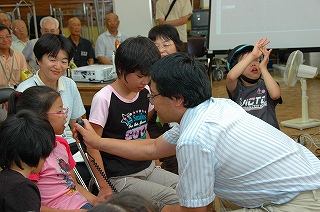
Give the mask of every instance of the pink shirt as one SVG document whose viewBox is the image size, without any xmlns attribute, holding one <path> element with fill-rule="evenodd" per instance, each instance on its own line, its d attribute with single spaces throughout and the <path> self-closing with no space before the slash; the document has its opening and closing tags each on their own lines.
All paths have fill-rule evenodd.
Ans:
<svg viewBox="0 0 320 212">
<path fill-rule="evenodd" d="M 84 196 L 76 189 L 76 186 L 70 174 L 70 170 L 72 170 L 76 164 L 73 158 L 68 144 L 66 140 L 60 136 L 56 136 L 56 144 L 53 151 L 46 160 L 41 171 L 37 174 L 32 174 L 29 176 L 29 180 L 36 181 L 41 195 L 41 205 L 53 208 L 60 209 L 68 210 L 75 209 L 79 209 L 88 202 Z"/>
</svg>

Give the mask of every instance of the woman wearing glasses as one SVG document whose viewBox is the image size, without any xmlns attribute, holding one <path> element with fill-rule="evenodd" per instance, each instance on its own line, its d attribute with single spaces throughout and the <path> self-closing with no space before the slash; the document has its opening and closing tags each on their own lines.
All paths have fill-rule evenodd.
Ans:
<svg viewBox="0 0 320 212">
<path fill-rule="evenodd" d="M 181 51 L 183 47 L 183 43 L 180 39 L 178 32 L 176 28 L 170 25 L 157 25 L 150 30 L 148 36 L 156 45 L 160 52 L 162 57 Z M 160 123 L 157 120 L 157 114 L 158 113 L 154 112 L 153 116 L 148 122 L 148 131 L 151 138 L 157 138 L 165 132 L 170 129 L 169 123 Z M 178 164 L 176 156 L 172 156 L 160 159 L 161 165 L 162 168 L 173 173 L 178 174 Z M 149 99 L 152 104 L 153 99 L 156 95 L 150 95 Z"/>
<path fill-rule="evenodd" d="M 75 82 L 71 79 L 64 76 L 65 72 L 68 68 L 69 62 L 73 56 L 74 49 L 70 41 L 61 35 L 49 34 L 42 35 L 36 43 L 34 49 L 36 60 L 40 67 L 39 71 L 32 77 L 19 84 L 16 90 L 22 92 L 29 87 L 36 86 L 45 85 L 59 92 L 61 96 L 64 108 L 69 108 L 64 131 L 62 134 L 71 146 L 73 154 L 74 153 L 73 146 L 76 147 L 75 140 L 72 136 L 71 127 L 72 129 L 76 119 L 85 114 L 85 109 L 79 92 Z"/>
<path fill-rule="evenodd" d="M 155 26 L 149 31 L 148 36 L 155 44 L 158 48 L 161 54 L 161 57 L 163 57 L 176 52 L 181 52 L 181 51 L 183 47 L 183 43 L 180 39 L 178 32 L 175 27 L 174 27 L 170 25 L 158 25 L 156 26 Z"/>
</svg>

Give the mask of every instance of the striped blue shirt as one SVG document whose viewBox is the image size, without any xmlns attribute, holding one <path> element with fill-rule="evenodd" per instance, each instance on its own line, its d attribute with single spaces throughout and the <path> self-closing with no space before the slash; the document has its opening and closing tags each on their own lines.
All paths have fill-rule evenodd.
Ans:
<svg viewBox="0 0 320 212">
<path fill-rule="evenodd" d="M 174 127 L 163 135 L 168 142 L 176 145 L 176 152 L 179 165 L 179 172 L 180 180 L 177 188 L 180 204 L 187 207 L 198 207 L 205 206 L 212 202 L 215 196 L 229 200 L 238 205 L 250 208 L 259 207 L 264 203 L 282 204 L 291 200 L 302 191 L 313 190 L 320 188 L 320 161 L 309 150 L 269 124 L 247 113 L 238 105 L 231 100 L 227 99 L 213 98 L 193 108 L 187 109 L 181 121 L 179 126 Z"/>
</svg>

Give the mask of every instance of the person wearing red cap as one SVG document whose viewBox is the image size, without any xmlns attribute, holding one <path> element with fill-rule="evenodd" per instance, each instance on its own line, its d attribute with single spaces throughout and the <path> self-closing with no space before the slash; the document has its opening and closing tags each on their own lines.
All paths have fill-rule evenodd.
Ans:
<svg viewBox="0 0 320 212">
<path fill-rule="evenodd" d="M 266 45 L 271 42 L 266 38 L 260 38 L 254 46 L 250 45 L 239 45 L 232 50 L 228 56 L 227 67 L 229 71 L 226 78 L 226 85 L 229 98 L 236 102 L 249 113 L 263 120 L 273 126 L 280 130 L 279 125 L 276 117 L 275 106 L 282 103 L 281 93 L 279 84 L 274 79 L 268 71 L 267 66 L 272 49 L 267 50 Z"/>
</svg>

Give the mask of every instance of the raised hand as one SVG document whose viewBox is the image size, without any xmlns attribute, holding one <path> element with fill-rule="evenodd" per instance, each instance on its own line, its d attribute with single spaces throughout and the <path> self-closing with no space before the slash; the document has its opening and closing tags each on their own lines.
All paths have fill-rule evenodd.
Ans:
<svg viewBox="0 0 320 212">
<path fill-rule="evenodd" d="M 269 61 L 269 57 L 272 50 L 273 49 L 266 50 L 268 49 L 264 46 L 261 50 L 261 51 L 263 55 L 263 59 L 260 64 L 259 66 L 261 70 L 262 67 L 266 67 Z"/>
<path fill-rule="evenodd" d="M 266 45 L 270 43 L 270 41 L 266 38 L 260 38 L 256 43 L 253 50 L 252 50 L 251 54 L 256 58 L 260 58 L 263 53 L 266 49 Z"/>
</svg>

